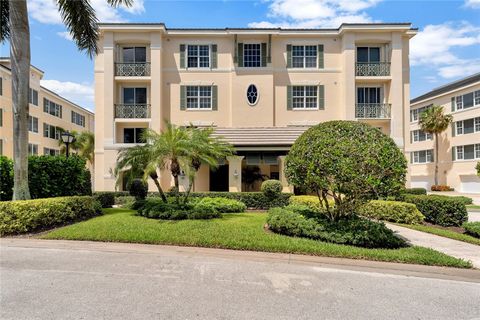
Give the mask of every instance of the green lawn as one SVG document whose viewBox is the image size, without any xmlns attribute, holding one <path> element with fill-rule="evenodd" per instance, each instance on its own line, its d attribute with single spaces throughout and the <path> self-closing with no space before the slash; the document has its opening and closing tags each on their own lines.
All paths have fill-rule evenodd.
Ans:
<svg viewBox="0 0 480 320">
<path fill-rule="evenodd" d="M 466 205 L 467 210 L 480 210 L 480 205 Z"/>
<path fill-rule="evenodd" d="M 411 247 L 392 250 L 386 249 L 368 249 L 328 243 L 307 239 L 290 237 L 271 233 L 264 230 L 267 213 L 225 214 L 222 219 L 202 220 L 162 221 L 136 216 L 134 211 L 123 209 L 105 209 L 105 215 L 54 230 L 40 237 L 46 239 L 57 239 L 144 243 L 151 244 L 165 244 L 219 248 L 305 254 L 325 256 L 361 259 L 444 266 L 467 268 L 471 267 L 471 263 L 451 257 L 430 249 L 419 247 Z"/>
<path fill-rule="evenodd" d="M 463 234 L 448 230 L 424 225 L 416 225 L 398 224 L 404 227 L 428 233 L 434 234 L 440 236 L 473 244 L 480 245 L 480 239 L 474 237 L 467 234 Z"/>
</svg>

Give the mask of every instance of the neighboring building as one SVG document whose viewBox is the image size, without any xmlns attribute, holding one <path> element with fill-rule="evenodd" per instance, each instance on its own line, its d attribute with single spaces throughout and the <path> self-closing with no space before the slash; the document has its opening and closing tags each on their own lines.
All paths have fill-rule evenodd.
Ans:
<svg viewBox="0 0 480 320">
<path fill-rule="evenodd" d="M 448 185 L 458 191 L 468 193 L 480 193 L 480 179 L 476 174 L 475 166 L 480 160 L 480 73 L 473 75 L 435 89 L 423 95 L 411 100 L 410 123 L 406 132 L 406 154 L 410 162 L 409 169 L 409 177 L 407 185 L 411 187 L 423 187 L 429 189 L 434 183 L 434 142 L 431 136 L 422 132 L 419 128 L 418 120 L 422 111 L 433 105 L 443 106 L 444 112 L 453 116 L 453 122 L 450 128 L 439 136 L 439 184 Z"/>
<path fill-rule="evenodd" d="M 59 142 L 60 128 L 65 130 L 81 132 L 86 131 L 93 131 L 94 123 L 94 114 L 87 110 L 73 103 L 40 85 L 40 81 L 45 73 L 32 65 L 30 70 L 29 121 L 29 153 L 33 155 L 40 155 L 49 154 L 54 155 L 59 154 L 60 149 Z M 0 155 L 4 155 L 11 158 L 13 157 L 13 128 L 12 95 L 10 62 L 9 58 L 0 58 Z"/>
<path fill-rule="evenodd" d="M 408 23 L 388 24 L 343 24 L 337 29 L 181 29 L 167 28 L 162 24 L 100 24 L 99 52 L 95 60 L 96 147 L 95 166 L 95 190 L 114 190 L 115 178 L 112 174 L 119 149 L 137 144 L 142 129 L 151 128 L 160 132 L 166 120 L 178 125 L 214 126 L 218 133 L 236 146 L 237 154 L 229 158 L 216 172 L 205 166 L 201 167 L 193 189 L 199 191 L 213 190 L 236 191 L 246 190 L 248 186 L 242 184 L 242 173 L 258 165 L 264 175 L 282 180 L 285 191 L 290 189 L 283 174 L 284 157 L 295 139 L 310 126 L 326 121 L 338 119 L 357 120 L 371 124 L 392 137 L 400 148 L 404 148 L 404 119 L 409 115 L 409 39 L 417 33 Z M 166 188 L 172 184 L 170 174 L 161 174 L 161 184 Z"/>
</svg>

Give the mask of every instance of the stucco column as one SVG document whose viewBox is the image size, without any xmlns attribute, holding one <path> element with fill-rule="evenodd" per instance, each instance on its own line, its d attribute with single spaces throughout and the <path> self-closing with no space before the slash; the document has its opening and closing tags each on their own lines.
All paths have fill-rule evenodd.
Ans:
<svg viewBox="0 0 480 320">
<path fill-rule="evenodd" d="M 229 156 L 227 158 L 229 166 L 229 192 L 241 192 L 242 190 L 242 161 L 244 157 L 245 156 Z"/>
<path fill-rule="evenodd" d="M 399 33 L 392 33 L 391 74 L 391 86 L 390 90 L 391 116 L 390 128 L 391 132 L 390 135 L 400 149 L 404 150 L 403 124 L 404 108 L 408 108 L 409 106 L 404 106 L 403 69 L 403 54 L 402 35 Z"/>
<path fill-rule="evenodd" d="M 279 171 L 279 179 L 282 184 L 283 187 L 282 192 L 288 193 L 292 193 L 293 191 L 293 186 L 289 185 L 285 175 L 284 168 L 285 170 L 285 160 L 286 156 L 280 156 L 278 157 Z"/>
<path fill-rule="evenodd" d="M 356 59 L 355 34 L 351 33 L 344 33 L 342 40 L 343 70 L 343 82 L 344 82 L 342 95 L 343 97 L 343 104 L 345 108 L 342 112 L 345 120 L 355 120 L 355 102 L 356 93 L 355 82 L 356 78 L 355 77 Z"/>
</svg>

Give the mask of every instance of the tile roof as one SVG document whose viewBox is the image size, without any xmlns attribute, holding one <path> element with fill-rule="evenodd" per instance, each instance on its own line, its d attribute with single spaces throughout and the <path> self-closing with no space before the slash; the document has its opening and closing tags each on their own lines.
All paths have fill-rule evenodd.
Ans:
<svg viewBox="0 0 480 320">
<path fill-rule="evenodd" d="M 246 128 L 216 128 L 215 131 L 214 136 L 221 136 L 230 143 L 236 146 L 291 146 L 299 136 L 309 128 L 308 126 L 292 126 L 290 127 L 260 127 L 252 128 L 254 127 Z"/>
</svg>

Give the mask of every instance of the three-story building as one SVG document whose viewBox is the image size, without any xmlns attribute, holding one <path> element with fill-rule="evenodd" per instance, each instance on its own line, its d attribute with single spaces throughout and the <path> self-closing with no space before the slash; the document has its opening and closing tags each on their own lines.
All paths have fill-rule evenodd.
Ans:
<svg viewBox="0 0 480 320">
<path fill-rule="evenodd" d="M 368 123 L 392 137 L 400 148 L 404 148 L 405 119 L 409 117 L 409 40 L 417 31 L 408 24 L 342 24 L 338 29 L 184 29 L 168 28 L 163 24 L 100 24 L 99 52 L 95 60 L 95 95 L 96 115 L 95 190 L 114 190 L 115 178 L 112 174 L 119 150 L 141 142 L 139 138 L 145 127 L 161 131 L 166 120 L 176 125 L 213 126 L 217 133 L 236 146 L 237 154 L 231 157 L 216 171 L 202 165 L 194 186 L 194 191 L 241 191 L 258 187 L 242 183 L 242 174 L 257 169 L 265 176 L 279 179 L 289 191 L 283 172 L 284 157 L 297 137 L 312 125 L 331 120 L 356 120 Z M 162 185 L 166 188 L 172 184 L 170 174 L 161 174 Z"/>
</svg>

